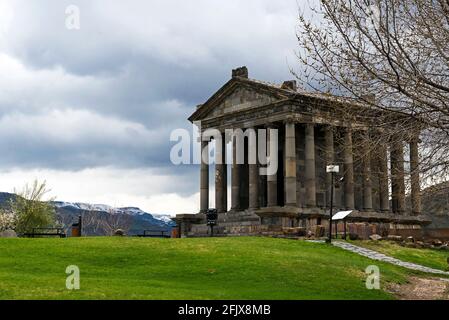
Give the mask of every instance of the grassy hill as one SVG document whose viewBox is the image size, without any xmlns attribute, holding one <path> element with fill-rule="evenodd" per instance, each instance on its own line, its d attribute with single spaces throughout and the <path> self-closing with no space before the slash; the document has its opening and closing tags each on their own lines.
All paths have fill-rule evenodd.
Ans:
<svg viewBox="0 0 449 320">
<path fill-rule="evenodd" d="M 403 283 L 412 272 L 398 267 L 373 261 L 329 245 L 298 241 L 264 238 L 165 239 L 113 238 L 27 239 L 0 239 L 0 299 L 389 299 L 393 298 L 385 289 L 389 283 Z M 382 290 L 366 290 L 364 269 L 373 263 L 381 268 Z M 81 272 L 81 291 L 68 291 L 65 287 L 66 276 L 65 270 L 68 265 L 78 265 Z"/>
</svg>

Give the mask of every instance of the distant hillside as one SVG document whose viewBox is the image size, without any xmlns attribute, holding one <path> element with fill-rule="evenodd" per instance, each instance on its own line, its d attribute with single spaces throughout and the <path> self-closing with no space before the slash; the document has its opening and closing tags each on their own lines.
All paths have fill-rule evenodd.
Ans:
<svg viewBox="0 0 449 320">
<path fill-rule="evenodd" d="M 124 230 L 129 235 L 135 235 L 142 234 L 144 230 L 165 231 L 170 231 L 175 224 L 168 215 L 151 214 L 134 207 L 116 208 L 105 205 L 56 201 L 53 202 L 56 212 L 58 222 L 62 224 L 69 235 L 71 225 L 78 221 L 79 216 L 82 216 L 83 224 L 83 234 L 89 236 L 100 236 L 111 235 L 115 230 L 120 229 Z M 9 201 L 15 197 L 15 194 L 5 193 L 0 193 L 0 207 L 4 208 L 8 207 Z"/>
<path fill-rule="evenodd" d="M 10 201 L 16 197 L 16 195 L 15 194 L 0 192 L 0 208 L 8 208 L 9 206 Z"/>
<path fill-rule="evenodd" d="M 449 228 L 449 183 L 445 182 L 425 189 L 422 192 L 422 204 L 423 212 L 431 217 L 433 223 L 428 227 L 433 228 Z"/>
</svg>

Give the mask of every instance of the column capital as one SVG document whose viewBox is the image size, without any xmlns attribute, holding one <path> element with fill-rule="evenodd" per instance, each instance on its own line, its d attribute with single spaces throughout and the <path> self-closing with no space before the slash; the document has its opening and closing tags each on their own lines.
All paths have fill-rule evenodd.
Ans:
<svg viewBox="0 0 449 320">
<path fill-rule="evenodd" d="M 266 129 L 278 129 L 279 127 L 279 125 L 274 123 L 266 123 L 268 124 L 264 124 L 263 127 Z"/>
<path fill-rule="evenodd" d="M 285 124 L 286 123 L 294 123 L 298 121 L 294 118 L 294 116 L 293 115 L 288 115 L 281 121 Z"/>
<path fill-rule="evenodd" d="M 212 136 L 206 137 L 202 134 L 204 133 L 202 131 L 200 135 L 198 138 L 198 142 L 206 142 L 208 143 L 212 141 L 213 139 L 213 137 Z"/>
<path fill-rule="evenodd" d="M 415 133 L 417 134 L 411 134 L 409 138 L 406 141 L 411 144 L 414 143 L 418 144 L 423 142 L 422 141 L 420 138 L 420 133 Z"/>
</svg>

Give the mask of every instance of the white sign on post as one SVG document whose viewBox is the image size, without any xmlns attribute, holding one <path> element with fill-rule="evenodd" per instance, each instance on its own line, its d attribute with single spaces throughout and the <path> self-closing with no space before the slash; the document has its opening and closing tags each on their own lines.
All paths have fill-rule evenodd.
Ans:
<svg viewBox="0 0 449 320">
<path fill-rule="evenodd" d="M 349 211 L 341 211 L 336 213 L 332 218 L 332 220 L 342 220 L 346 218 L 348 216 L 354 211 L 351 210 Z"/>
<path fill-rule="evenodd" d="M 339 173 L 339 166 L 337 165 L 328 165 L 326 168 L 326 172 L 329 173 Z"/>
</svg>

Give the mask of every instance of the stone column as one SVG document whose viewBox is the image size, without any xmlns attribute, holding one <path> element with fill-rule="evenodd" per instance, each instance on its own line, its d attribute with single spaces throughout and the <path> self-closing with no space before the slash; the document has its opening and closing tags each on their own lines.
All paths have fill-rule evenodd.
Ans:
<svg viewBox="0 0 449 320">
<path fill-rule="evenodd" d="M 343 148 L 344 156 L 344 181 L 345 203 L 346 209 L 350 210 L 354 210 L 354 177 L 353 156 L 352 133 L 351 129 L 347 128 L 344 132 L 344 144 Z"/>
<path fill-rule="evenodd" d="M 405 185 L 404 162 L 404 154 L 403 145 L 402 141 L 393 141 L 391 147 L 391 164 L 392 186 L 392 198 L 393 212 L 399 214 L 403 214 L 405 211 Z"/>
<path fill-rule="evenodd" d="M 260 207 L 259 202 L 259 168 L 257 162 L 257 157 L 256 155 L 256 163 L 249 163 L 249 209 L 256 209 Z M 248 148 L 247 152 L 250 153 L 252 150 L 257 156 L 257 131 L 256 132 L 256 137 L 254 141 L 250 140 L 248 144 Z M 248 159 L 253 158 L 248 154 Z"/>
<path fill-rule="evenodd" d="M 227 146 L 225 141 L 225 137 L 223 134 L 223 140 L 224 144 L 223 149 L 223 174 L 222 185 L 223 195 L 222 199 L 223 203 L 223 208 L 224 212 L 228 212 L 228 166 L 226 162 Z"/>
<path fill-rule="evenodd" d="M 305 131 L 305 203 L 307 207 L 316 207 L 316 181 L 315 158 L 315 149 L 314 128 L 314 124 L 306 124 Z"/>
<path fill-rule="evenodd" d="M 364 210 L 369 211 L 373 210 L 372 190 L 371 169 L 371 161 L 370 140 L 370 136 L 368 131 L 363 133 L 362 147 L 363 151 L 362 160 L 362 167 L 363 189 L 363 206 Z"/>
<path fill-rule="evenodd" d="M 421 193 L 420 186 L 419 163 L 419 156 L 418 147 L 419 137 L 413 137 L 410 143 L 410 160 L 411 182 L 411 197 L 412 211 L 412 215 L 421 215 Z"/>
<path fill-rule="evenodd" d="M 222 136 L 221 141 L 215 140 L 216 145 L 215 152 L 216 156 L 215 171 L 215 198 L 216 208 L 218 213 L 222 213 L 226 211 L 225 204 L 224 195 L 225 197 L 225 192 L 224 187 L 226 179 L 225 171 L 226 167 L 224 164 L 225 160 L 225 151 L 226 145 L 224 140 Z"/>
<path fill-rule="evenodd" d="M 232 198 L 231 209 L 237 212 L 240 208 L 240 164 L 237 164 L 237 137 L 235 136 L 234 135 L 232 143 L 233 149 L 233 161 L 231 169 L 232 181 L 231 194 Z"/>
<path fill-rule="evenodd" d="M 200 181 L 200 213 L 206 213 L 209 208 L 209 141 L 201 141 L 201 158 Z"/>
<path fill-rule="evenodd" d="M 297 206 L 296 183 L 297 183 L 296 176 L 296 150 L 295 127 L 295 123 L 291 122 L 287 122 L 285 125 L 285 175 L 284 179 L 285 189 L 285 197 L 286 195 L 285 204 L 287 206 Z"/>
<path fill-rule="evenodd" d="M 325 156 L 326 166 L 331 165 L 333 165 L 335 161 L 334 138 L 333 128 L 330 126 L 326 126 L 325 129 Z M 326 174 L 326 182 L 325 180 L 326 186 L 326 206 L 330 208 L 331 189 L 332 179 L 331 174 Z"/>
<path fill-rule="evenodd" d="M 267 176 L 267 207 L 273 207 L 278 206 L 277 195 L 277 172 L 276 174 L 270 175 Z M 279 151 L 277 150 L 271 150 L 270 141 L 270 130 L 274 128 L 268 127 L 267 130 L 267 153 L 270 157 L 272 153 L 276 153 Z"/>
<path fill-rule="evenodd" d="M 378 154 L 379 182 L 379 188 L 380 210 L 383 212 L 390 212 L 389 194 L 388 173 L 388 164 L 387 147 L 383 144 L 379 144 L 377 154 Z"/>
</svg>

